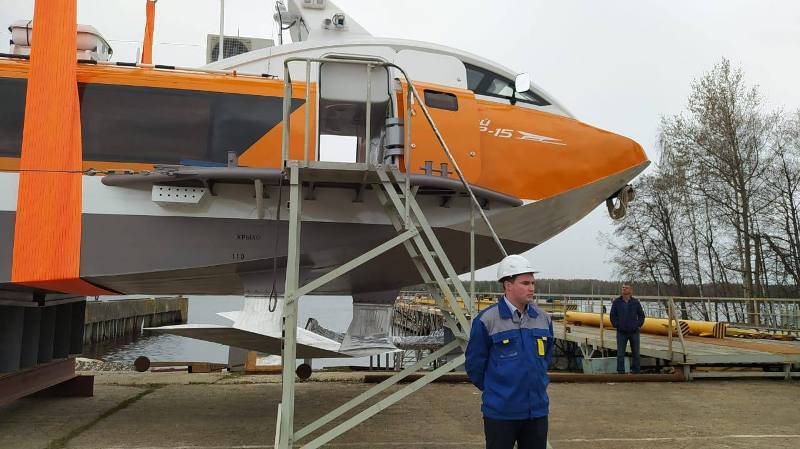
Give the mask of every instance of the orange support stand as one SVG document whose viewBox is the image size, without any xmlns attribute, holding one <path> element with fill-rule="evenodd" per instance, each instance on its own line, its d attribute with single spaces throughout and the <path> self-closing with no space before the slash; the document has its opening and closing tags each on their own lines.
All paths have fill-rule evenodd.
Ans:
<svg viewBox="0 0 800 449">
<path fill-rule="evenodd" d="M 144 33 L 143 46 L 141 61 L 144 64 L 152 64 L 152 55 L 153 39 L 155 15 L 155 4 L 157 0 L 146 0 L 146 21 Z"/>
<path fill-rule="evenodd" d="M 92 295 L 108 293 L 80 279 L 81 212 L 82 178 L 82 148 L 79 104 L 76 73 L 77 35 L 76 0 L 36 0 L 34 9 L 35 39 L 31 47 L 30 70 L 27 88 L 13 252 L 12 282 L 59 292 Z"/>
</svg>

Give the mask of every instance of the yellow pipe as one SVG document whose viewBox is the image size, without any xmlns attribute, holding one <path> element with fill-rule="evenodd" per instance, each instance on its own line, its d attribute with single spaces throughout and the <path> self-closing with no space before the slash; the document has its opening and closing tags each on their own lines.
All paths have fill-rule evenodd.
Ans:
<svg viewBox="0 0 800 449">
<path fill-rule="evenodd" d="M 691 335 L 705 337 L 724 338 L 727 326 L 728 325 L 724 323 L 690 320 L 679 320 L 679 326 L 683 336 Z M 567 311 L 565 317 L 566 322 L 578 323 L 587 326 L 600 327 L 600 313 L 594 313 Z M 668 335 L 669 320 L 657 318 L 653 318 L 647 317 L 641 329 L 642 333 L 661 335 Z M 604 314 L 603 319 L 603 327 L 608 328 L 613 328 L 608 314 Z M 678 335 L 673 323 L 673 335 Z"/>
<path fill-rule="evenodd" d="M 695 335 L 703 337 L 723 338 L 726 336 L 727 324 L 725 323 L 704 321 L 688 320 L 681 320 L 681 323 L 687 323 L 689 327 L 689 335 Z"/>
</svg>

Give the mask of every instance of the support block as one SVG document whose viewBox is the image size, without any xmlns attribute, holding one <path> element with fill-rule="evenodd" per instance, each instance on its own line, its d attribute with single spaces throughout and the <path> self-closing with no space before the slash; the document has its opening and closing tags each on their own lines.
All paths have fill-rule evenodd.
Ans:
<svg viewBox="0 0 800 449">
<path fill-rule="evenodd" d="M 23 338 L 21 349 L 20 369 L 24 369 L 32 367 L 36 365 L 38 361 L 39 342 L 41 331 L 40 327 L 41 321 L 41 308 L 35 307 L 26 307 L 25 312 Z"/>
<path fill-rule="evenodd" d="M 63 304 L 55 307 L 56 311 L 53 347 L 53 358 L 59 359 L 67 357 L 70 352 L 72 324 L 72 304 Z"/>
<path fill-rule="evenodd" d="M 683 365 L 682 368 L 684 381 L 685 381 L 689 382 L 693 380 L 692 377 L 691 365 Z"/>
<path fill-rule="evenodd" d="M 78 354 L 82 353 L 83 348 L 85 324 L 86 306 L 86 301 L 84 300 L 71 304 L 71 331 L 69 349 L 69 354 Z"/>
<path fill-rule="evenodd" d="M 230 371 L 235 372 L 241 372 L 245 370 L 245 366 L 250 358 L 248 356 L 250 351 L 236 347 L 230 346 L 229 348 L 228 363 L 228 367 Z"/>
<path fill-rule="evenodd" d="M 39 364 L 51 362 L 53 360 L 55 335 L 56 331 L 56 307 L 45 307 L 41 309 L 40 331 L 38 355 L 38 362 Z"/>
<path fill-rule="evenodd" d="M 80 375 L 68 380 L 52 386 L 40 391 L 31 396 L 36 397 L 93 397 L 94 375 Z"/>
<path fill-rule="evenodd" d="M 0 373 L 17 371 L 20 367 L 21 353 L 23 338 L 24 318 L 25 316 L 23 307 L 13 306 L 0 306 Z"/>
<path fill-rule="evenodd" d="M 16 371 L 10 374 L 0 375 L 0 406 L 20 398 L 24 397 L 69 380 L 75 377 L 75 358 L 68 358 L 66 359 L 58 360 L 43 364 L 24 370 Z"/>
</svg>

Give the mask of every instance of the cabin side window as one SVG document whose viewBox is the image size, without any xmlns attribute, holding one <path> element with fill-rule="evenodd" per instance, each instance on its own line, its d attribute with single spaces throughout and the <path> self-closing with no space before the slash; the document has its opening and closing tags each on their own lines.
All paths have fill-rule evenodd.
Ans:
<svg viewBox="0 0 800 449">
<path fill-rule="evenodd" d="M 458 111 L 458 100 L 455 94 L 426 89 L 424 90 L 425 104 L 428 106 L 434 108 L 452 111 Z"/>
<path fill-rule="evenodd" d="M 26 80 L 15 78 L 0 78 L 0 121 L 0 156 L 19 157 L 21 151 L 22 141 L 22 133 L 24 120 L 26 93 Z"/>
<path fill-rule="evenodd" d="M 174 163 L 184 160 L 213 160 L 210 150 L 211 96 L 203 92 L 185 91 L 174 89 L 156 89 L 145 87 L 80 83 L 79 88 L 81 99 L 81 115 L 84 155 L 87 160 L 162 163 Z"/>
<path fill-rule="evenodd" d="M 185 161 L 197 161 L 227 164 L 227 151 L 235 151 L 239 156 L 282 121 L 281 97 L 222 93 L 192 90 L 86 83 L 79 83 L 78 87 L 81 108 L 83 159 L 89 161 L 128 162 L 175 164 Z M 21 152 L 27 80 L 14 78 L 0 78 L 0 157 L 19 157 Z M 292 111 L 298 108 L 304 101 L 295 98 L 291 106 Z"/>
<path fill-rule="evenodd" d="M 281 99 L 277 97 L 235 94 L 179 89 L 79 83 L 84 160 L 175 164 L 184 161 L 196 161 L 226 164 L 228 151 L 235 151 L 239 156 L 282 120 Z M 296 109 L 303 101 L 293 100 L 291 110 Z"/>
<path fill-rule="evenodd" d="M 467 79 L 468 89 L 473 91 L 477 95 L 481 95 L 509 99 L 514 95 L 513 81 L 493 72 L 465 63 L 467 74 Z M 515 94 L 516 101 L 542 106 L 546 106 L 551 104 L 549 102 L 531 90 Z"/>
</svg>

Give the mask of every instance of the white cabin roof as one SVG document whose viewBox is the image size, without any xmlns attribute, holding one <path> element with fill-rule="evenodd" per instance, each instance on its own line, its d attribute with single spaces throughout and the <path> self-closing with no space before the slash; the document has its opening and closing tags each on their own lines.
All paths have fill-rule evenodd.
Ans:
<svg viewBox="0 0 800 449">
<path fill-rule="evenodd" d="M 345 49 L 356 47 L 387 47 L 397 52 L 404 50 L 417 50 L 451 56 L 455 57 L 465 63 L 491 71 L 512 80 L 520 73 L 509 68 L 472 53 L 446 46 L 427 42 L 403 39 L 374 37 L 361 35 L 348 39 L 338 39 L 329 41 L 321 40 L 309 40 L 267 48 L 245 53 L 210 64 L 204 67 L 211 69 L 234 69 L 244 72 L 251 72 L 257 74 L 266 72 L 266 67 L 256 63 L 270 59 L 282 59 L 290 54 L 312 52 L 322 50 L 328 50 L 332 53 L 339 52 L 346 53 Z M 554 111 L 570 117 L 574 117 L 559 101 L 536 83 L 531 82 L 531 88 L 554 106 L 559 111 Z M 282 66 L 270 68 L 270 74 L 283 78 L 283 70 Z M 261 66 L 261 70 L 253 70 L 248 67 Z"/>
</svg>

